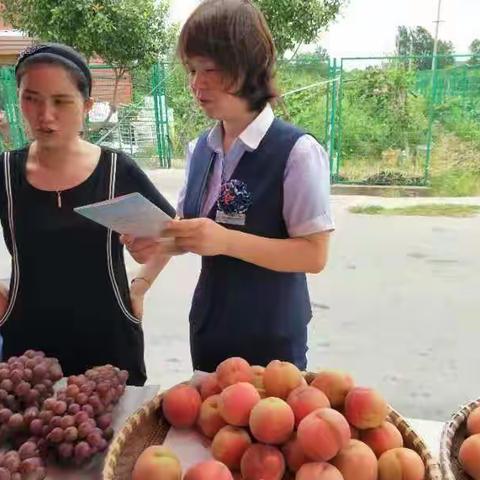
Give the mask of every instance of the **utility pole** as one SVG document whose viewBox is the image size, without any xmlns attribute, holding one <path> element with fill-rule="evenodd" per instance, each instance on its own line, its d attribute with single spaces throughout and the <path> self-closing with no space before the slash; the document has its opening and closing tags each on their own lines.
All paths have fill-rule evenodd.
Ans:
<svg viewBox="0 0 480 480">
<path fill-rule="evenodd" d="M 412 67 L 413 59 L 412 60 L 413 52 L 413 33 L 411 28 L 410 27 L 408 31 L 409 41 L 409 59 L 408 66 L 409 64 L 408 71 L 410 72 L 412 71 Z"/>
<path fill-rule="evenodd" d="M 437 60 L 438 40 L 439 26 L 440 22 L 441 4 L 442 0 L 438 0 L 437 17 L 436 21 L 433 22 L 436 23 L 434 42 L 433 48 L 432 65 L 432 71 L 436 70 Z"/>
</svg>

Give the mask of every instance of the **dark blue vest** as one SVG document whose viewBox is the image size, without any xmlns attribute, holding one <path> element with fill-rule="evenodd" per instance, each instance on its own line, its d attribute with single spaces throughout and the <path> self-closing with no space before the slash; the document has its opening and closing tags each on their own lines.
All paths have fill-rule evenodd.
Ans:
<svg viewBox="0 0 480 480">
<path fill-rule="evenodd" d="M 282 273 L 259 267 L 235 258 L 224 256 L 202 257 L 202 271 L 194 294 L 190 316 L 190 343 L 194 370 L 213 371 L 220 362 L 231 356 L 241 356 L 254 365 L 265 365 L 274 358 L 294 363 L 301 369 L 306 369 L 307 325 L 311 317 L 311 309 L 305 273 Z M 252 197 L 252 203 L 247 212 L 245 226 L 223 225 L 226 227 L 269 238 L 285 239 L 289 237 L 283 217 L 283 189 L 285 168 L 291 150 L 303 132 L 276 118 L 256 151 L 244 153 L 231 178 L 244 181 Z M 192 156 L 184 204 L 184 218 L 199 218 L 203 196 L 215 156 L 207 143 L 208 132 L 199 138 Z M 208 215 L 215 220 L 216 205 Z"/>
</svg>

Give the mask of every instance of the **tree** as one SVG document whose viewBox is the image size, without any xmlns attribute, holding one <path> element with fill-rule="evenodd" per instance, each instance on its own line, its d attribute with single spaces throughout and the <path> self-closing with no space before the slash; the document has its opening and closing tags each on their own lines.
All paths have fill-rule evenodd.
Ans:
<svg viewBox="0 0 480 480">
<path fill-rule="evenodd" d="M 403 26 L 399 26 L 397 31 L 396 42 L 396 54 L 400 56 L 423 56 L 423 58 L 414 59 L 413 62 L 417 69 L 424 70 L 430 69 L 432 65 L 432 59 L 434 44 L 434 39 L 430 33 L 424 27 L 418 26 L 415 28 L 410 28 Z M 439 56 L 437 63 L 438 68 L 444 68 L 455 63 L 453 58 L 454 48 L 452 42 L 448 41 L 438 40 L 437 53 Z"/>
<path fill-rule="evenodd" d="M 349 77 L 350 82 L 346 91 L 343 117 L 348 124 L 348 115 L 361 116 L 356 125 L 352 123 L 349 129 L 345 127 L 345 134 L 342 144 L 346 155 L 355 153 L 362 155 L 379 155 L 389 149 L 400 149 L 405 152 L 406 158 L 415 155 L 415 147 L 423 142 L 428 125 L 425 99 L 415 93 L 415 72 L 400 68 L 396 65 L 384 67 L 369 67 L 365 70 L 354 72 Z"/>
<path fill-rule="evenodd" d="M 257 5 L 262 11 L 272 32 L 279 58 L 288 50 L 292 50 L 296 51 L 300 45 L 312 43 L 317 40 L 319 33 L 327 27 L 337 16 L 342 6 L 346 4 L 348 0 L 255 0 Z"/>
<path fill-rule="evenodd" d="M 480 63 L 480 39 L 476 39 L 471 42 L 469 49 L 472 55 L 473 56 L 469 59 L 468 64 L 473 65 L 479 65 Z"/>
<path fill-rule="evenodd" d="M 321 45 L 317 45 L 314 52 L 315 56 L 321 60 L 323 60 L 324 61 L 329 59 L 329 54 L 327 50 L 323 47 Z"/>
<path fill-rule="evenodd" d="M 3 15 L 13 26 L 42 41 L 53 41 L 68 44 L 83 53 L 89 60 L 96 55 L 112 67 L 115 73 L 114 91 L 112 96 L 110 117 L 117 107 L 117 97 L 118 85 L 125 73 L 137 68 L 148 68 L 164 53 L 169 49 L 173 39 L 174 30 L 167 25 L 167 21 L 169 5 L 167 0 L 64 0 L 60 2 L 56 0 L 2 0 L 5 7 Z"/>
<path fill-rule="evenodd" d="M 300 52 L 296 54 L 294 58 L 293 58 L 288 61 L 292 61 L 296 63 L 305 63 L 320 64 L 324 63 L 328 64 L 329 56 L 328 52 L 323 46 L 317 45 L 314 51 L 310 52 Z"/>
</svg>

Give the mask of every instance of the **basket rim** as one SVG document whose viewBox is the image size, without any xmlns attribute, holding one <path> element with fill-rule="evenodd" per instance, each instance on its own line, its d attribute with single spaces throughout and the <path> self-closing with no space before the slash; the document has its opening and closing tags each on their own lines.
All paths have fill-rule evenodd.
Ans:
<svg viewBox="0 0 480 480">
<path fill-rule="evenodd" d="M 127 441 L 127 437 L 142 421 L 144 419 L 148 417 L 160 407 L 164 392 L 162 391 L 156 393 L 151 399 L 146 402 L 133 413 L 129 416 L 118 432 L 114 437 L 109 447 L 106 455 L 102 472 L 102 478 L 114 478 L 113 475 L 116 467 L 117 461 Z"/>
<path fill-rule="evenodd" d="M 442 480 L 441 470 L 438 461 L 433 456 L 422 437 L 412 427 L 406 418 L 402 416 L 399 412 L 389 405 L 389 413 L 388 418 L 401 430 L 403 438 L 408 435 L 413 436 L 412 444 L 415 446 L 415 450 L 420 456 L 424 462 L 426 473 L 431 480 Z"/>
<path fill-rule="evenodd" d="M 118 459 L 127 441 L 127 437 L 142 420 L 150 416 L 155 411 L 159 409 L 164 395 L 166 391 L 160 391 L 152 398 L 128 417 L 126 421 L 114 438 L 108 450 L 102 474 L 102 478 L 113 478 Z M 424 463 L 426 471 L 430 480 L 442 480 L 442 476 L 440 466 L 431 453 L 425 442 L 411 426 L 405 417 L 388 404 L 388 419 L 398 427 L 402 432 L 402 436 L 413 435 L 413 443 L 417 452 L 421 457 Z"/>
<path fill-rule="evenodd" d="M 451 416 L 450 420 L 446 422 L 442 430 L 440 445 L 440 466 L 445 480 L 457 480 L 453 472 L 451 458 L 451 451 L 453 439 L 460 426 L 466 421 L 469 415 L 475 408 L 480 407 L 480 397 L 465 404 Z"/>
</svg>

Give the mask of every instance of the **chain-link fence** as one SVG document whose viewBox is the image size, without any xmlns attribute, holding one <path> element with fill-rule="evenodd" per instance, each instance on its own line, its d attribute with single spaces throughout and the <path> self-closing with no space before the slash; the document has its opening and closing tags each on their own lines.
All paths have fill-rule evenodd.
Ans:
<svg viewBox="0 0 480 480">
<path fill-rule="evenodd" d="M 18 148 L 26 143 L 26 137 L 22 122 L 17 99 L 16 84 L 15 76 L 13 67 L 0 67 L 0 151 L 7 149 Z"/>
<path fill-rule="evenodd" d="M 480 171 L 480 65 L 468 56 L 457 55 L 450 58 L 448 62 L 439 60 L 437 69 L 431 70 L 432 57 L 397 57 L 325 59 L 313 59 L 279 63 L 276 79 L 282 96 L 275 107 L 277 115 L 301 127 L 318 138 L 330 154 L 332 181 L 339 183 L 426 185 L 433 174 L 452 169 Z M 184 69 L 179 63 L 157 64 L 150 71 L 138 71 L 118 77 L 113 69 L 99 65 L 92 65 L 95 104 L 86 124 L 86 136 L 92 141 L 124 150 L 135 158 L 142 166 L 156 168 L 183 165 L 186 144 L 213 123 L 202 114 L 192 98 Z M 2 67 L 0 71 L 0 107 L 3 112 L 0 134 L 3 140 L 2 148 L 17 148 L 27 141 L 19 114 L 12 68 Z"/>
<path fill-rule="evenodd" d="M 479 66 L 468 63 L 469 56 L 452 56 L 448 66 L 431 69 L 432 57 L 343 58 L 339 70 L 339 91 L 335 119 L 332 127 L 334 148 L 331 153 L 334 166 L 333 175 L 335 181 L 372 184 L 405 184 L 422 185 L 427 184 L 432 170 L 437 171 L 452 166 L 452 157 L 468 148 L 475 163 L 480 164 L 479 120 L 478 109 L 480 97 L 479 83 L 480 79 Z"/>
<path fill-rule="evenodd" d="M 142 166 L 151 168 L 170 167 L 172 154 L 169 131 L 169 110 L 167 106 L 165 92 L 165 74 L 164 65 L 158 64 L 149 71 L 135 71 L 131 74 L 122 74 L 108 67 L 102 66 L 91 66 L 94 88 L 92 94 L 95 102 L 88 118 L 85 137 L 94 143 L 122 150 L 137 160 Z"/>
<path fill-rule="evenodd" d="M 94 104 L 86 119 L 84 137 L 95 143 L 123 150 L 134 158 L 144 167 L 156 168 L 160 167 L 167 168 L 171 166 L 172 150 L 170 139 L 169 117 L 172 111 L 167 106 L 165 91 L 165 65 L 159 64 L 146 72 L 137 71 L 132 74 L 122 74 L 107 66 L 101 65 L 92 65 L 93 89 L 92 95 Z M 28 134 L 25 130 L 19 112 L 14 72 L 13 67 L 0 67 L 0 150 L 23 147 L 28 141 Z"/>
</svg>

